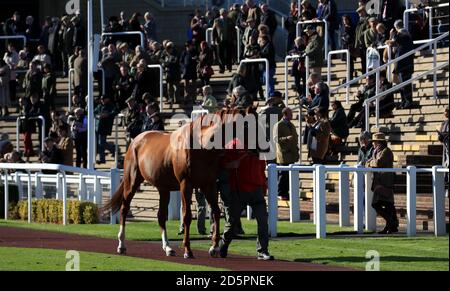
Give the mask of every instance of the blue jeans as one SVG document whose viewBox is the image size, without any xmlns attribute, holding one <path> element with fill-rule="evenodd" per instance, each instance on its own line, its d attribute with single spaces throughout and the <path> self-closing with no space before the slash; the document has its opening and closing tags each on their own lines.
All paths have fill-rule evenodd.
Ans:
<svg viewBox="0 0 450 291">
<path fill-rule="evenodd" d="M 103 162 L 105 162 L 105 149 L 109 149 L 107 150 L 112 154 L 116 153 L 115 152 L 115 146 L 107 142 L 107 135 L 103 135 L 96 133 L 97 137 L 97 150 L 100 157 L 100 161 Z"/>
<path fill-rule="evenodd" d="M 268 76 L 269 90 L 268 95 L 269 97 L 273 95 L 275 91 L 275 82 L 274 78 L 275 72 L 275 68 L 269 68 L 269 78 Z M 267 76 L 266 75 L 266 71 L 264 71 L 263 79 L 263 83 L 265 84 Z"/>
</svg>

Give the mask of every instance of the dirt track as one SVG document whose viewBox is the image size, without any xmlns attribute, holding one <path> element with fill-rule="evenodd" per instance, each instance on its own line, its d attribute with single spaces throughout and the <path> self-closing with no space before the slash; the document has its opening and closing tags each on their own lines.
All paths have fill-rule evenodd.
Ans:
<svg viewBox="0 0 450 291">
<path fill-rule="evenodd" d="M 182 258 L 183 251 L 177 247 L 177 257 L 166 257 L 162 250 L 159 242 L 127 241 L 127 256 L 151 259 L 179 263 L 224 268 L 234 271 L 345 271 L 350 269 L 345 268 L 306 263 L 277 260 L 270 262 L 258 261 L 255 257 L 231 255 L 226 259 L 211 259 L 206 251 L 202 251 L 194 250 L 195 259 L 190 260 L 186 260 Z M 0 227 L 0 247 L 13 247 L 36 248 L 85 251 L 109 254 L 116 254 L 117 241 L 116 240 L 86 236 L 53 232 L 39 231 L 19 228 L 5 227 Z"/>
</svg>

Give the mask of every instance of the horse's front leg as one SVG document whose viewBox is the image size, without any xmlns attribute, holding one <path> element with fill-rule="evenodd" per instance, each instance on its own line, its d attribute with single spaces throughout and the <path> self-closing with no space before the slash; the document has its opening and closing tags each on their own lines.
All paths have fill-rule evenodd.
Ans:
<svg viewBox="0 0 450 291">
<path fill-rule="evenodd" d="M 219 240 L 220 242 L 220 209 L 218 203 L 218 198 L 217 191 L 214 186 L 212 189 L 204 189 L 205 197 L 210 207 L 213 218 L 213 226 L 212 245 L 210 249 L 209 248 L 209 253 L 211 257 L 219 257 L 220 255 Z"/>
<path fill-rule="evenodd" d="M 189 181 L 183 180 L 180 184 L 181 195 L 182 201 L 184 232 L 184 238 L 183 242 L 185 251 L 184 256 L 185 259 L 194 257 L 190 245 L 190 227 L 192 220 L 191 204 L 192 198 L 192 186 Z"/>
</svg>

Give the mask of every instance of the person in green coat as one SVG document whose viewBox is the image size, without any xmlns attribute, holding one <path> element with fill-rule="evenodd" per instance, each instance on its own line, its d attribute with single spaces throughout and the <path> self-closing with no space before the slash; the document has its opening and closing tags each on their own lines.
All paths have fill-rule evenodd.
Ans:
<svg viewBox="0 0 450 291">
<path fill-rule="evenodd" d="M 26 74 L 23 83 L 23 87 L 25 91 L 25 97 L 29 98 L 36 93 L 37 93 L 40 98 L 42 95 L 42 75 L 40 71 L 38 69 L 38 64 L 35 60 L 29 64 L 29 69 Z"/>
<path fill-rule="evenodd" d="M 213 93 L 212 87 L 208 85 L 207 85 L 202 88 L 204 99 L 203 104 L 202 102 L 202 107 L 210 113 L 215 113 L 218 109 L 218 104 L 216 98 L 212 95 Z"/>
<path fill-rule="evenodd" d="M 42 80 L 42 91 L 44 102 L 53 112 L 55 109 L 55 103 L 54 101 L 57 96 L 56 83 L 56 79 L 50 64 L 44 64 L 43 69 L 44 74 Z"/>
<path fill-rule="evenodd" d="M 309 39 L 308 44 L 305 50 L 305 54 L 309 57 L 309 67 L 312 73 L 321 74 L 321 69 L 323 65 L 323 59 L 324 47 L 323 40 L 316 31 L 313 25 L 308 25 L 305 31 L 307 34 Z"/>
</svg>

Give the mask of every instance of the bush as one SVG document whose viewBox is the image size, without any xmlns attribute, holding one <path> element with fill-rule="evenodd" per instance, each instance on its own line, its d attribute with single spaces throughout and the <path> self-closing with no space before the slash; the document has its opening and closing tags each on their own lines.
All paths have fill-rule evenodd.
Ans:
<svg viewBox="0 0 450 291">
<path fill-rule="evenodd" d="M 43 223 L 63 224 L 63 205 L 62 200 L 48 199 L 41 199 L 39 200 L 33 200 L 32 205 L 33 209 L 32 218 L 32 222 Z M 72 200 L 68 200 L 67 203 L 68 219 L 68 223 L 73 224 L 93 224 L 99 222 L 99 218 L 98 207 L 94 204 L 90 202 L 83 202 Z M 12 208 L 10 215 L 9 215 L 11 219 L 17 219 L 28 220 L 28 200 L 21 200 L 16 206 Z"/>
</svg>

